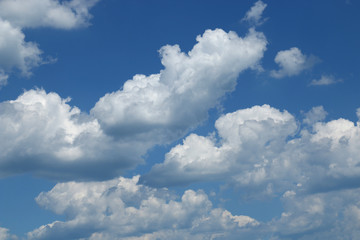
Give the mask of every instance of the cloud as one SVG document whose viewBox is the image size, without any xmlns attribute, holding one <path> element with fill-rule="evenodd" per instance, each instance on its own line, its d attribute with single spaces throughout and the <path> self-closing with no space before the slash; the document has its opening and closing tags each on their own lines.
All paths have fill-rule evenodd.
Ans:
<svg viewBox="0 0 360 240">
<path fill-rule="evenodd" d="M 115 177 L 126 169 L 132 168 L 143 162 L 142 157 L 151 148 L 157 144 L 164 144 L 179 138 L 206 119 L 208 110 L 216 105 L 226 93 L 234 90 L 239 73 L 258 64 L 266 48 L 266 38 L 252 29 L 246 37 L 240 38 L 234 32 L 226 33 L 222 30 L 218 29 L 213 31 L 209 30 L 197 38 L 198 42 L 188 54 L 182 53 L 178 46 L 166 46 L 161 49 L 162 62 L 165 67 L 160 73 L 148 76 L 138 75 L 126 82 L 121 90 L 107 94 L 98 101 L 90 114 L 82 113 L 79 109 L 68 104 L 69 99 L 62 99 L 57 93 L 47 93 L 43 90 L 31 90 L 25 92 L 15 100 L 0 103 L 0 137 L 10 140 L 0 146 L 0 175 L 4 176 L 24 172 L 32 172 L 39 176 L 63 180 L 80 179 L 107 179 Z M 84 163 L 87 167 L 83 168 Z"/>
<path fill-rule="evenodd" d="M 255 186 L 268 181 L 269 177 L 266 172 L 271 160 L 280 152 L 286 142 L 286 138 L 294 134 L 297 129 L 297 125 L 293 116 L 286 111 L 282 112 L 267 105 L 263 105 L 241 110 L 227 114 L 221 117 L 216 121 L 215 125 L 219 139 L 212 135 L 205 137 L 194 134 L 189 135 L 183 142 L 172 149 L 166 155 L 164 163 L 155 165 L 149 173 L 143 176 L 141 180 L 145 183 L 154 186 L 181 185 L 199 181 L 220 180 L 234 178 L 239 183 L 245 186 Z M 280 161 L 276 167 L 284 167 Z M 283 175 L 278 177 L 287 177 Z"/>
<path fill-rule="evenodd" d="M 310 125 L 312 125 L 317 122 L 324 120 L 327 114 L 328 113 L 324 110 L 323 106 L 316 106 L 318 107 L 313 107 L 310 111 L 305 114 L 305 119 L 303 119 L 303 123 Z"/>
<path fill-rule="evenodd" d="M 272 70 L 270 74 L 272 77 L 276 78 L 280 78 L 294 76 L 299 74 L 303 71 L 310 68 L 316 64 L 319 60 L 314 56 L 307 56 L 303 54 L 302 53 L 299 48 L 293 47 L 288 50 L 280 51 L 277 54 L 274 60 L 279 66 L 281 68 L 278 70 Z"/>
<path fill-rule="evenodd" d="M 189 135 L 183 142 L 170 150 L 166 155 L 163 163 L 155 165 L 148 174 L 142 176 L 140 181 L 147 185 L 158 186 L 188 185 L 195 182 L 206 182 L 220 181 L 242 192 L 243 196 L 248 199 L 263 197 L 281 198 L 284 210 L 280 218 L 274 217 L 271 221 L 261 224 L 251 236 L 263 239 L 271 236 L 275 239 L 321 239 L 358 238 L 360 234 L 357 223 L 360 218 L 359 192 L 360 168 L 360 125 L 345 119 L 340 119 L 324 122 L 326 113 L 322 106 L 312 108 L 305 116 L 303 127 L 292 115 L 285 111 L 280 111 L 267 105 L 263 105 L 237 111 L 220 117 L 215 124 L 216 132 L 205 137 L 194 134 Z"/>
<path fill-rule="evenodd" d="M 358 182 L 360 178 L 359 157 L 360 127 L 349 120 L 339 119 L 328 122 L 321 122 L 325 115 L 325 111 L 320 107 L 315 108 L 310 111 L 304 121 L 307 125 L 312 124 L 310 128 L 306 127 L 302 128 L 292 115 L 286 111 L 282 112 L 267 105 L 263 105 L 237 111 L 220 117 L 216 122 L 215 126 L 219 137 L 212 135 L 205 137 L 191 134 L 180 144 L 171 149 L 166 155 L 163 163 L 155 165 L 150 172 L 142 177 L 141 181 L 152 186 L 187 185 L 194 182 L 218 180 L 227 181 L 244 190 L 249 195 L 279 195 L 288 190 L 297 189 L 300 185 L 302 191 L 311 193 L 332 191 L 360 187 Z"/>
<path fill-rule="evenodd" d="M 343 81 L 340 79 L 335 79 L 335 77 L 330 75 L 322 75 L 320 79 L 315 79 L 311 81 L 310 86 L 322 86 L 335 84 Z"/>
<path fill-rule="evenodd" d="M 106 178 L 117 175 L 123 170 L 141 162 L 140 156 L 149 147 L 140 142 L 126 141 L 115 141 L 110 137 L 104 134 L 97 120 L 81 112 L 78 108 L 68 105 L 69 99 L 62 99 L 55 93 L 47 93 L 43 90 L 31 90 L 24 93 L 15 100 L 0 103 L 0 138 L 8 140 L 0 145 L 0 176 L 19 173 L 32 172 L 41 176 L 58 179 Z"/>
<path fill-rule="evenodd" d="M 5 85 L 7 81 L 8 77 L 7 73 L 12 71 L 14 69 L 18 69 L 23 75 L 27 76 L 31 74 L 31 69 L 40 65 L 44 62 L 41 56 L 42 52 L 34 42 L 25 42 L 25 36 L 19 28 L 13 27 L 11 23 L 7 21 L 0 18 L 0 75 L 1 73 L 0 81 L 1 85 Z"/>
<path fill-rule="evenodd" d="M 58 221 L 42 226 L 27 234 L 29 239 L 148 239 L 167 239 L 172 235 L 182 239 L 193 236 L 199 239 L 210 238 L 216 234 L 222 233 L 225 239 L 230 232 L 240 232 L 245 229 L 258 226 L 259 222 L 247 216 L 236 216 L 225 210 L 218 208 L 213 208 L 212 204 L 205 193 L 201 191 L 186 190 L 180 199 L 166 189 L 149 188 L 138 183 L 139 175 L 132 178 L 125 178 L 121 177 L 113 180 L 101 182 L 76 182 L 58 183 L 51 191 L 42 193 L 35 199 L 39 205 L 58 214 L 64 214 L 67 220 L 64 222 Z"/>
<path fill-rule="evenodd" d="M 10 234 L 8 229 L 0 227 L 0 240 L 17 240 L 18 238 L 14 235 L 12 235 Z"/>
<path fill-rule="evenodd" d="M 2 0 L 0 3 L 0 16 L 1 18 L 10 22 L 16 27 L 25 28 L 48 27 L 63 29 L 69 29 L 81 27 L 89 25 L 89 20 L 91 17 L 88 10 L 95 5 L 99 0 L 75 0 L 69 1 L 47 0 Z M 29 11 L 30 8 L 33 11 Z"/>
<path fill-rule="evenodd" d="M 25 36 L 22 30 L 24 28 L 51 27 L 61 29 L 70 29 L 87 26 L 91 17 L 88 10 L 99 0 L 76 0 L 68 1 L 46 0 L 0 0 L 0 88 L 6 84 L 10 74 L 15 70 L 19 71 L 22 75 L 27 77 L 31 75 L 32 68 L 55 61 L 49 57 L 47 60 L 42 57 L 42 52 L 36 43 L 25 41 Z"/>
<path fill-rule="evenodd" d="M 266 4 L 260 0 L 256 2 L 246 14 L 242 20 L 242 21 L 246 21 L 253 25 L 258 26 L 262 24 L 266 21 L 266 19 L 262 19 L 262 14 L 265 9 L 267 6 L 267 4 Z"/>
<path fill-rule="evenodd" d="M 196 126 L 207 118 L 207 113 L 210 108 L 214 107 L 225 94 L 234 90 L 239 73 L 250 68 L 256 68 L 266 49 L 267 42 L 263 34 L 250 29 L 249 33 L 244 38 L 240 38 L 235 32 L 227 33 L 220 29 L 206 30 L 203 35 L 196 38 L 198 42 L 188 54 L 181 52 L 178 45 L 162 47 L 160 51 L 161 61 L 165 68 L 158 74 L 154 74 L 149 76 L 137 75 L 132 79 L 126 82 L 121 90 L 107 94 L 99 100 L 91 111 L 92 115 L 96 117 L 107 133 L 117 137 L 127 138 L 126 136 L 150 139 L 157 143 L 165 143 L 176 139 L 182 136 L 191 128 Z"/>
</svg>

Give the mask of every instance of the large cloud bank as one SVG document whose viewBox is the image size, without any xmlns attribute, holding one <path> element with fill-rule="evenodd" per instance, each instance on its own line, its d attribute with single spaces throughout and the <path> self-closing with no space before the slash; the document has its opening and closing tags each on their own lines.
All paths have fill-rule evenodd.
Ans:
<svg viewBox="0 0 360 240">
<path fill-rule="evenodd" d="M 107 94 L 99 100 L 89 114 L 83 113 L 77 108 L 69 105 L 69 99 L 62 99 L 57 93 L 47 93 L 42 89 L 26 91 L 15 100 L 0 103 L 0 136 L 4 139 L 12 139 L 1 146 L 0 163 L 2 176 L 16 173 L 33 172 L 38 175 L 64 180 L 79 179 L 96 179 L 113 178 L 125 170 L 142 162 L 142 156 L 154 145 L 167 143 L 181 137 L 206 119 L 208 110 L 217 105 L 225 94 L 234 90 L 239 73 L 247 69 L 256 67 L 266 48 L 267 43 L 263 34 L 251 29 L 243 39 L 233 32 L 227 33 L 220 29 L 206 31 L 202 36 L 197 37 L 198 42 L 188 54 L 181 52 L 178 46 L 165 46 L 160 50 L 164 67 L 160 73 L 148 76 L 138 75 L 126 82 L 121 90 Z M 81 167 L 86 164 L 86 168 Z"/>
<path fill-rule="evenodd" d="M 186 190 L 180 199 L 167 190 L 150 188 L 137 183 L 140 176 L 136 176 L 130 179 L 119 177 L 121 178 L 103 182 L 89 182 L 83 183 L 71 182 L 58 184 L 50 191 L 39 195 L 36 200 L 40 205 L 59 214 L 65 214 L 68 221 L 64 222 L 58 221 L 42 226 L 28 234 L 29 239 L 78 239 L 82 238 L 93 239 L 198 239 L 210 238 L 219 235 L 227 236 L 229 231 L 239 232 L 244 231 L 248 228 L 260 224 L 255 220 L 247 216 L 235 216 L 225 210 L 213 207 L 207 195 L 201 191 Z"/>
</svg>

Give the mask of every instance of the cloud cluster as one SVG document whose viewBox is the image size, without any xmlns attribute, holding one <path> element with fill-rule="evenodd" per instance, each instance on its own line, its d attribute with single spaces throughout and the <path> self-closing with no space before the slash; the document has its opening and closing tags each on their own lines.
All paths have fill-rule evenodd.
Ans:
<svg viewBox="0 0 360 240">
<path fill-rule="evenodd" d="M 121 170 L 140 162 L 139 154 L 143 154 L 146 148 L 139 143 L 135 147 L 131 147 L 133 142 L 114 142 L 111 137 L 104 134 L 97 120 L 83 113 L 76 107 L 71 107 L 67 102 L 71 99 L 62 99 L 55 93 L 47 93 L 43 90 L 31 90 L 24 93 L 15 100 L 0 103 L 0 138 L 8 140 L 0 145 L 0 175 L 5 176 L 11 174 L 27 172 L 33 172 L 38 175 L 58 179 L 83 179 L 91 175 L 95 178 L 103 178 L 114 177 Z M 82 166 L 86 164 L 86 169 Z"/>
<path fill-rule="evenodd" d="M 279 66 L 280 70 L 272 70 L 270 74 L 271 74 L 272 77 L 276 78 L 280 78 L 294 76 L 299 74 L 303 71 L 312 67 L 319 61 L 315 56 L 307 56 L 302 53 L 297 47 L 293 47 L 288 50 L 279 51 L 276 56 L 274 60 Z"/>
<path fill-rule="evenodd" d="M 138 75 L 126 82 L 121 90 L 107 94 L 98 101 L 89 115 L 68 104 L 69 99 L 63 99 L 55 93 L 47 93 L 43 90 L 33 90 L 27 91 L 15 100 L 0 103 L 0 137 L 10 140 L 0 146 L 0 175 L 28 172 L 33 172 L 38 175 L 58 179 L 96 179 L 113 178 L 124 170 L 133 167 L 142 162 L 141 158 L 153 145 L 162 144 L 180 138 L 190 129 L 196 126 L 206 119 L 208 110 L 216 105 L 226 93 L 234 90 L 239 73 L 258 64 L 266 48 L 266 40 L 263 34 L 250 30 L 247 36 L 241 38 L 234 32 L 227 33 L 220 29 L 208 30 L 201 36 L 196 37 L 198 42 L 188 54 L 182 53 L 178 46 L 166 46 L 161 49 L 162 62 L 165 67 L 160 73 L 148 76 Z M 87 167 L 83 168 L 84 163 Z"/>
<path fill-rule="evenodd" d="M 261 225 L 261 230 L 257 230 L 256 236 L 261 233 L 261 237 L 270 235 L 276 239 L 335 239 L 344 238 L 353 239 L 359 237 L 358 222 L 360 210 L 358 201 L 359 197 L 360 161 L 360 125 L 345 119 L 340 119 L 324 122 L 326 113 L 322 106 L 314 108 L 306 114 L 302 126 L 292 115 L 285 111 L 280 111 L 267 105 L 263 105 L 241 110 L 224 115 L 217 120 L 215 125 L 217 132 L 206 137 L 193 134 L 189 135 L 182 143 L 174 147 L 166 154 L 164 163 L 155 165 L 150 172 L 141 178 L 141 182 L 153 186 L 163 186 L 186 185 L 201 181 L 224 181 L 241 190 L 245 198 L 272 197 L 281 197 L 284 205 L 284 210 L 281 216 Z"/>
<path fill-rule="evenodd" d="M 198 42 L 188 54 L 181 52 L 179 46 L 165 46 L 160 49 L 161 61 L 165 68 L 158 74 L 148 76 L 136 75 L 133 79 L 126 82 L 121 90 L 107 94 L 98 101 L 91 112 L 99 121 L 104 128 L 106 132 L 116 137 L 127 137 L 150 138 L 157 142 L 162 143 L 179 138 L 191 128 L 196 126 L 207 118 L 207 113 L 210 108 L 214 107 L 225 94 L 234 90 L 239 73 L 250 68 L 256 68 L 266 49 L 267 42 L 263 34 L 251 29 L 243 39 L 234 32 L 227 33 L 220 29 L 208 30 L 201 36 L 196 37 Z"/>
<path fill-rule="evenodd" d="M 21 29 L 26 28 L 48 27 L 64 29 L 71 29 L 89 25 L 88 21 L 91 17 L 88 11 L 98 0 L 76 0 L 68 1 L 48 0 L 0 0 L 0 87 L 6 85 L 10 73 L 15 70 L 20 72 L 23 76 L 27 76 L 31 75 L 31 69 L 49 61 L 43 59 L 42 52 L 39 48 L 36 43 L 25 41 L 25 36 Z"/>
<path fill-rule="evenodd" d="M 186 190 L 180 199 L 167 190 L 151 188 L 138 184 L 139 175 L 130 179 L 121 177 L 113 180 L 101 182 L 89 182 L 83 183 L 76 182 L 58 183 L 51 191 L 41 193 L 36 199 L 39 205 L 58 214 L 64 214 L 68 220 L 64 222 L 58 221 L 42 226 L 28 234 L 28 239 L 140 239 L 166 239 L 170 236 L 174 236 L 180 239 L 192 239 L 192 235 L 196 239 L 208 239 L 221 233 L 225 239 L 229 232 L 239 232 L 258 225 L 257 221 L 247 216 L 236 216 L 225 210 L 213 207 L 206 194 L 201 191 Z"/>
<path fill-rule="evenodd" d="M 214 179 L 231 181 L 239 187 L 252 191 L 270 194 L 281 194 L 288 190 L 298 189 L 300 185 L 303 192 L 316 192 L 329 191 L 346 188 L 359 187 L 358 180 L 360 176 L 360 150 L 360 126 L 346 119 L 333 120 L 329 122 L 322 122 L 326 114 L 322 107 L 313 108 L 306 116 L 303 127 L 286 111 L 282 112 L 267 105 L 263 105 L 241 110 L 222 116 L 216 121 L 217 137 L 213 134 L 205 137 L 192 134 L 185 139 L 183 143 L 176 146 L 167 153 L 164 162 L 154 166 L 148 174 L 142 177 L 142 181 L 152 186 L 165 186 L 183 184 Z"/>
</svg>

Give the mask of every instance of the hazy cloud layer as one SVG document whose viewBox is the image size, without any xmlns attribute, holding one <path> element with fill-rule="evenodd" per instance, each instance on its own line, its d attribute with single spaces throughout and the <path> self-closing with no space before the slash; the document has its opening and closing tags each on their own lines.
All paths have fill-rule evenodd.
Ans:
<svg viewBox="0 0 360 240">
<path fill-rule="evenodd" d="M 226 236 L 232 232 L 239 232 L 243 229 L 259 225 L 257 221 L 247 216 L 236 216 L 225 210 L 218 208 L 213 208 L 212 204 L 205 193 L 201 191 L 186 190 L 180 199 L 165 189 L 156 189 L 137 184 L 139 177 L 137 176 L 130 179 L 121 177 L 113 180 L 102 182 L 92 182 L 82 183 L 72 182 L 57 184 L 51 191 L 42 193 L 35 199 L 39 205 L 58 214 L 64 214 L 68 220 L 64 222 L 58 221 L 42 226 L 28 234 L 29 239 L 78 239 L 82 238 L 91 239 L 130 239 L 134 237 L 141 239 L 166 239 L 170 236 L 179 236 L 179 238 L 186 236 L 201 236 L 201 239 L 208 239 L 218 234 Z"/>
<path fill-rule="evenodd" d="M 287 50 L 279 51 L 276 56 L 274 60 L 279 66 L 279 70 L 272 70 L 271 72 L 271 76 L 275 78 L 280 78 L 294 76 L 299 74 L 303 71 L 310 68 L 314 65 L 319 61 L 319 59 L 313 55 L 309 56 L 304 55 L 298 48 L 294 47 Z"/>
<path fill-rule="evenodd" d="M 241 38 L 233 32 L 228 33 L 218 29 L 213 31 L 207 30 L 204 35 L 197 37 L 198 42 L 188 54 L 182 53 L 178 46 L 166 46 L 161 49 L 162 62 L 165 67 L 159 74 L 148 76 L 138 75 L 124 84 L 122 90 L 107 94 L 99 100 L 89 115 L 68 104 L 69 99 L 63 99 L 55 93 L 47 93 L 43 90 L 33 90 L 27 91 L 15 100 L 0 103 L 0 137 L 9 141 L 0 146 L 0 174 L 3 176 L 16 173 L 33 172 L 38 175 L 58 179 L 109 179 L 142 162 L 141 158 L 153 145 L 165 143 L 183 136 L 190 129 L 195 127 L 207 118 L 208 110 L 216 105 L 226 93 L 235 89 L 238 74 L 242 71 L 256 66 L 266 48 L 266 41 L 264 35 L 251 29 L 247 37 Z"/>
</svg>

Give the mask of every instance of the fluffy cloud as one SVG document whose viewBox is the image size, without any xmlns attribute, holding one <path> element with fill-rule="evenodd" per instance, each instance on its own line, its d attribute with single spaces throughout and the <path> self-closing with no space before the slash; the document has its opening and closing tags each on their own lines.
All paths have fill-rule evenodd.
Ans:
<svg viewBox="0 0 360 240">
<path fill-rule="evenodd" d="M 139 176 L 130 179 L 119 177 L 121 178 L 103 182 L 93 182 L 81 183 L 77 182 L 59 183 L 51 191 L 42 193 L 35 199 L 39 205 L 58 214 L 64 214 L 68 220 L 64 222 L 57 221 L 40 227 L 28 234 L 28 239 L 156 239 L 167 239 L 171 235 L 183 240 L 186 235 L 188 240 L 193 236 L 202 239 L 221 234 L 225 237 L 233 231 L 237 232 L 259 225 L 257 221 L 247 216 L 235 216 L 225 210 L 213 207 L 206 194 L 201 191 L 186 190 L 180 199 L 165 189 L 155 189 L 138 184 Z"/>
<path fill-rule="evenodd" d="M 62 99 L 55 93 L 47 93 L 43 90 L 29 90 L 14 100 L 0 103 L 0 137 L 7 140 L 0 145 L 0 175 L 4 176 L 10 174 L 32 171 L 38 175 L 61 179 L 75 178 L 80 179 L 89 177 L 100 178 L 115 176 L 122 170 L 141 162 L 140 156 L 145 153 L 148 146 L 144 146 L 140 141 L 136 145 L 131 141 L 123 142 L 114 140 L 103 133 L 97 120 L 90 117 L 80 112 L 80 110 L 67 104 L 70 99 Z"/>
<path fill-rule="evenodd" d="M 99 0 L 76 0 L 68 1 L 48 0 L 0 0 L 0 88 L 7 84 L 10 72 L 17 70 L 21 72 L 23 76 L 30 76 L 33 68 L 50 61 L 42 59 L 42 52 L 38 47 L 36 43 L 25 41 L 25 36 L 21 29 L 25 28 L 48 27 L 64 29 L 70 29 L 89 25 L 88 21 L 91 17 L 88 10 Z"/>
<path fill-rule="evenodd" d="M 64 29 L 70 29 L 85 26 L 87 26 L 91 17 L 88 10 L 100 0 L 74 0 L 70 1 L 48 0 L 2 0 L 0 3 L 0 16 L 1 18 L 10 22 L 15 26 L 23 28 L 50 27 Z M 33 11 L 29 11 L 30 8 Z"/>
<path fill-rule="evenodd" d="M 315 86 L 320 86 L 336 84 L 337 83 L 342 82 L 342 80 L 340 79 L 335 79 L 335 77 L 330 75 L 322 75 L 320 79 L 315 79 L 311 81 L 310 85 Z"/>
<path fill-rule="evenodd" d="M 318 107 L 313 107 L 310 111 L 305 114 L 305 118 L 303 119 L 303 123 L 310 125 L 310 126 L 317 122 L 324 120 L 327 114 L 328 113 L 324 110 L 323 106 L 316 106 Z"/>
<path fill-rule="evenodd" d="M 295 134 L 297 127 L 294 117 L 286 111 L 282 112 L 267 105 L 263 105 L 241 110 L 227 114 L 221 117 L 216 121 L 215 125 L 219 139 L 212 135 L 205 137 L 192 134 L 185 139 L 183 143 L 176 146 L 166 155 L 164 163 L 160 164 L 154 166 L 148 175 L 143 176 L 142 180 L 148 184 L 152 185 L 161 186 L 172 184 L 188 184 L 195 181 L 202 181 L 232 177 L 236 178 L 238 182 L 245 186 L 252 185 L 256 185 L 267 181 L 270 177 L 266 171 L 271 162 L 283 148 L 286 142 L 287 137 Z M 286 168 L 285 162 L 277 162 L 276 168 Z"/>
<path fill-rule="evenodd" d="M 266 4 L 260 0 L 256 2 L 246 14 L 242 21 L 246 21 L 250 23 L 250 24 L 257 25 L 257 26 L 263 24 L 266 19 L 262 19 L 262 14 L 265 9 L 267 6 L 267 4 Z"/>
<path fill-rule="evenodd" d="M 197 38 L 198 42 L 188 54 L 182 53 L 178 46 L 166 46 L 161 49 L 162 59 L 165 69 L 158 74 L 148 76 L 138 75 L 126 82 L 121 90 L 106 95 L 99 100 L 89 115 L 68 104 L 69 99 L 63 99 L 55 93 L 47 93 L 42 90 L 29 90 L 15 100 L 0 103 L 0 137 L 10 140 L 0 146 L 0 174 L 5 175 L 31 171 L 38 175 L 58 179 L 93 179 L 112 178 L 126 169 L 133 167 L 142 162 L 141 158 L 153 145 L 165 143 L 183 136 L 186 132 L 206 119 L 208 110 L 216 105 L 225 94 L 235 88 L 238 75 L 243 70 L 256 66 L 266 48 L 266 40 L 262 34 L 251 30 L 245 38 L 240 38 L 234 32 L 226 33 L 222 30 L 218 29 L 213 31 L 209 30 Z M 87 167 L 83 168 L 84 163 Z"/>
<path fill-rule="evenodd" d="M 8 229 L 0 227 L 0 240 L 16 240 L 19 239 L 15 236 L 10 234 Z"/>
<path fill-rule="evenodd" d="M 205 137 L 192 134 L 185 139 L 183 143 L 176 146 L 166 155 L 164 163 L 155 165 L 149 174 L 143 176 L 141 181 L 149 185 L 158 186 L 167 186 L 191 183 L 201 181 L 222 181 L 241 190 L 243 196 L 254 198 L 262 196 L 282 198 L 284 210 L 280 218 L 275 218 L 266 223 L 262 223 L 260 228 L 253 232 L 253 237 L 279 239 L 354 239 L 359 237 L 358 222 L 360 214 L 359 196 L 360 162 L 360 132 L 359 121 L 355 124 L 349 120 L 341 119 L 323 122 L 327 112 L 320 106 L 312 109 L 306 114 L 303 127 L 291 114 L 263 105 L 237 111 L 220 117 L 215 124 L 217 132 Z"/>
<path fill-rule="evenodd" d="M 268 223 L 271 227 L 274 239 L 331 239 L 356 239 L 360 237 L 359 224 L 360 211 L 358 199 L 360 198 L 358 189 L 356 190 L 345 190 L 323 193 L 318 193 L 310 195 L 296 194 L 291 194 L 283 197 L 284 211 L 279 219 L 275 219 Z"/>
<path fill-rule="evenodd" d="M 235 32 L 227 33 L 220 29 L 208 30 L 201 36 L 196 37 L 198 42 L 188 54 L 181 52 L 179 46 L 164 46 L 160 51 L 164 68 L 160 73 L 148 76 L 136 75 L 133 79 L 126 82 L 121 90 L 107 94 L 98 101 L 91 112 L 99 121 L 107 133 L 117 137 L 126 138 L 127 135 L 140 138 L 150 138 L 159 143 L 165 142 L 179 138 L 189 129 L 197 125 L 207 118 L 207 113 L 210 108 L 214 107 L 225 94 L 234 90 L 239 73 L 249 68 L 256 68 L 266 49 L 267 42 L 263 34 L 250 29 L 249 33 L 244 38 L 240 38 Z"/>
<path fill-rule="evenodd" d="M 149 173 L 143 176 L 142 181 L 150 185 L 163 186 L 181 184 L 187 184 L 198 181 L 204 181 L 216 179 L 227 180 L 246 190 L 250 195 L 252 191 L 256 194 L 281 194 L 288 190 L 301 186 L 302 191 L 309 192 L 324 192 L 347 188 L 354 188 L 359 187 L 360 170 L 359 166 L 360 160 L 360 127 L 349 120 L 343 119 L 334 120 L 329 122 L 320 122 L 326 114 L 322 107 L 313 108 L 305 117 L 306 127 L 299 130 L 299 124 L 291 114 L 264 105 L 242 110 L 223 116 L 217 120 L 215 124 L 219 138 L 213 135 L 206 137 L 193 134 L 187 137 L 182 144 L 177 145 L 166 155 L 164 163 L 155 165 Z"/>
<path fill-rule="evenodd" d="M 11 71 L 15 68 L 21 71 L 22 75 L 29 75 L 31 68 L 35 67 L 43 63 L 41 56 L 41 51 L 35 43 L 29 42 L 25 42 L 25 36 L 19 28 L 13 27 L 9 21 L 3 20 L 0 17 L 0 85 L 5 85 L 8 77 L 6 73 Z"/>
<path fill-rule="evenodd" d="M 318 62 L 317 58 L 313 56 L 307 56 L 302 53 L 299 48 L 293 47 L 288 50 L 280 51 L 277 54 L 274 60 L 279 66 L 280 68 L 279 70 L 275 70 L 271 71 L 271 76 L 275 78 L 281 78 L 289 76 L 294 76 L 299 74 L 304 70 L 311 68 L 312 66 Z"/>
</svg>

